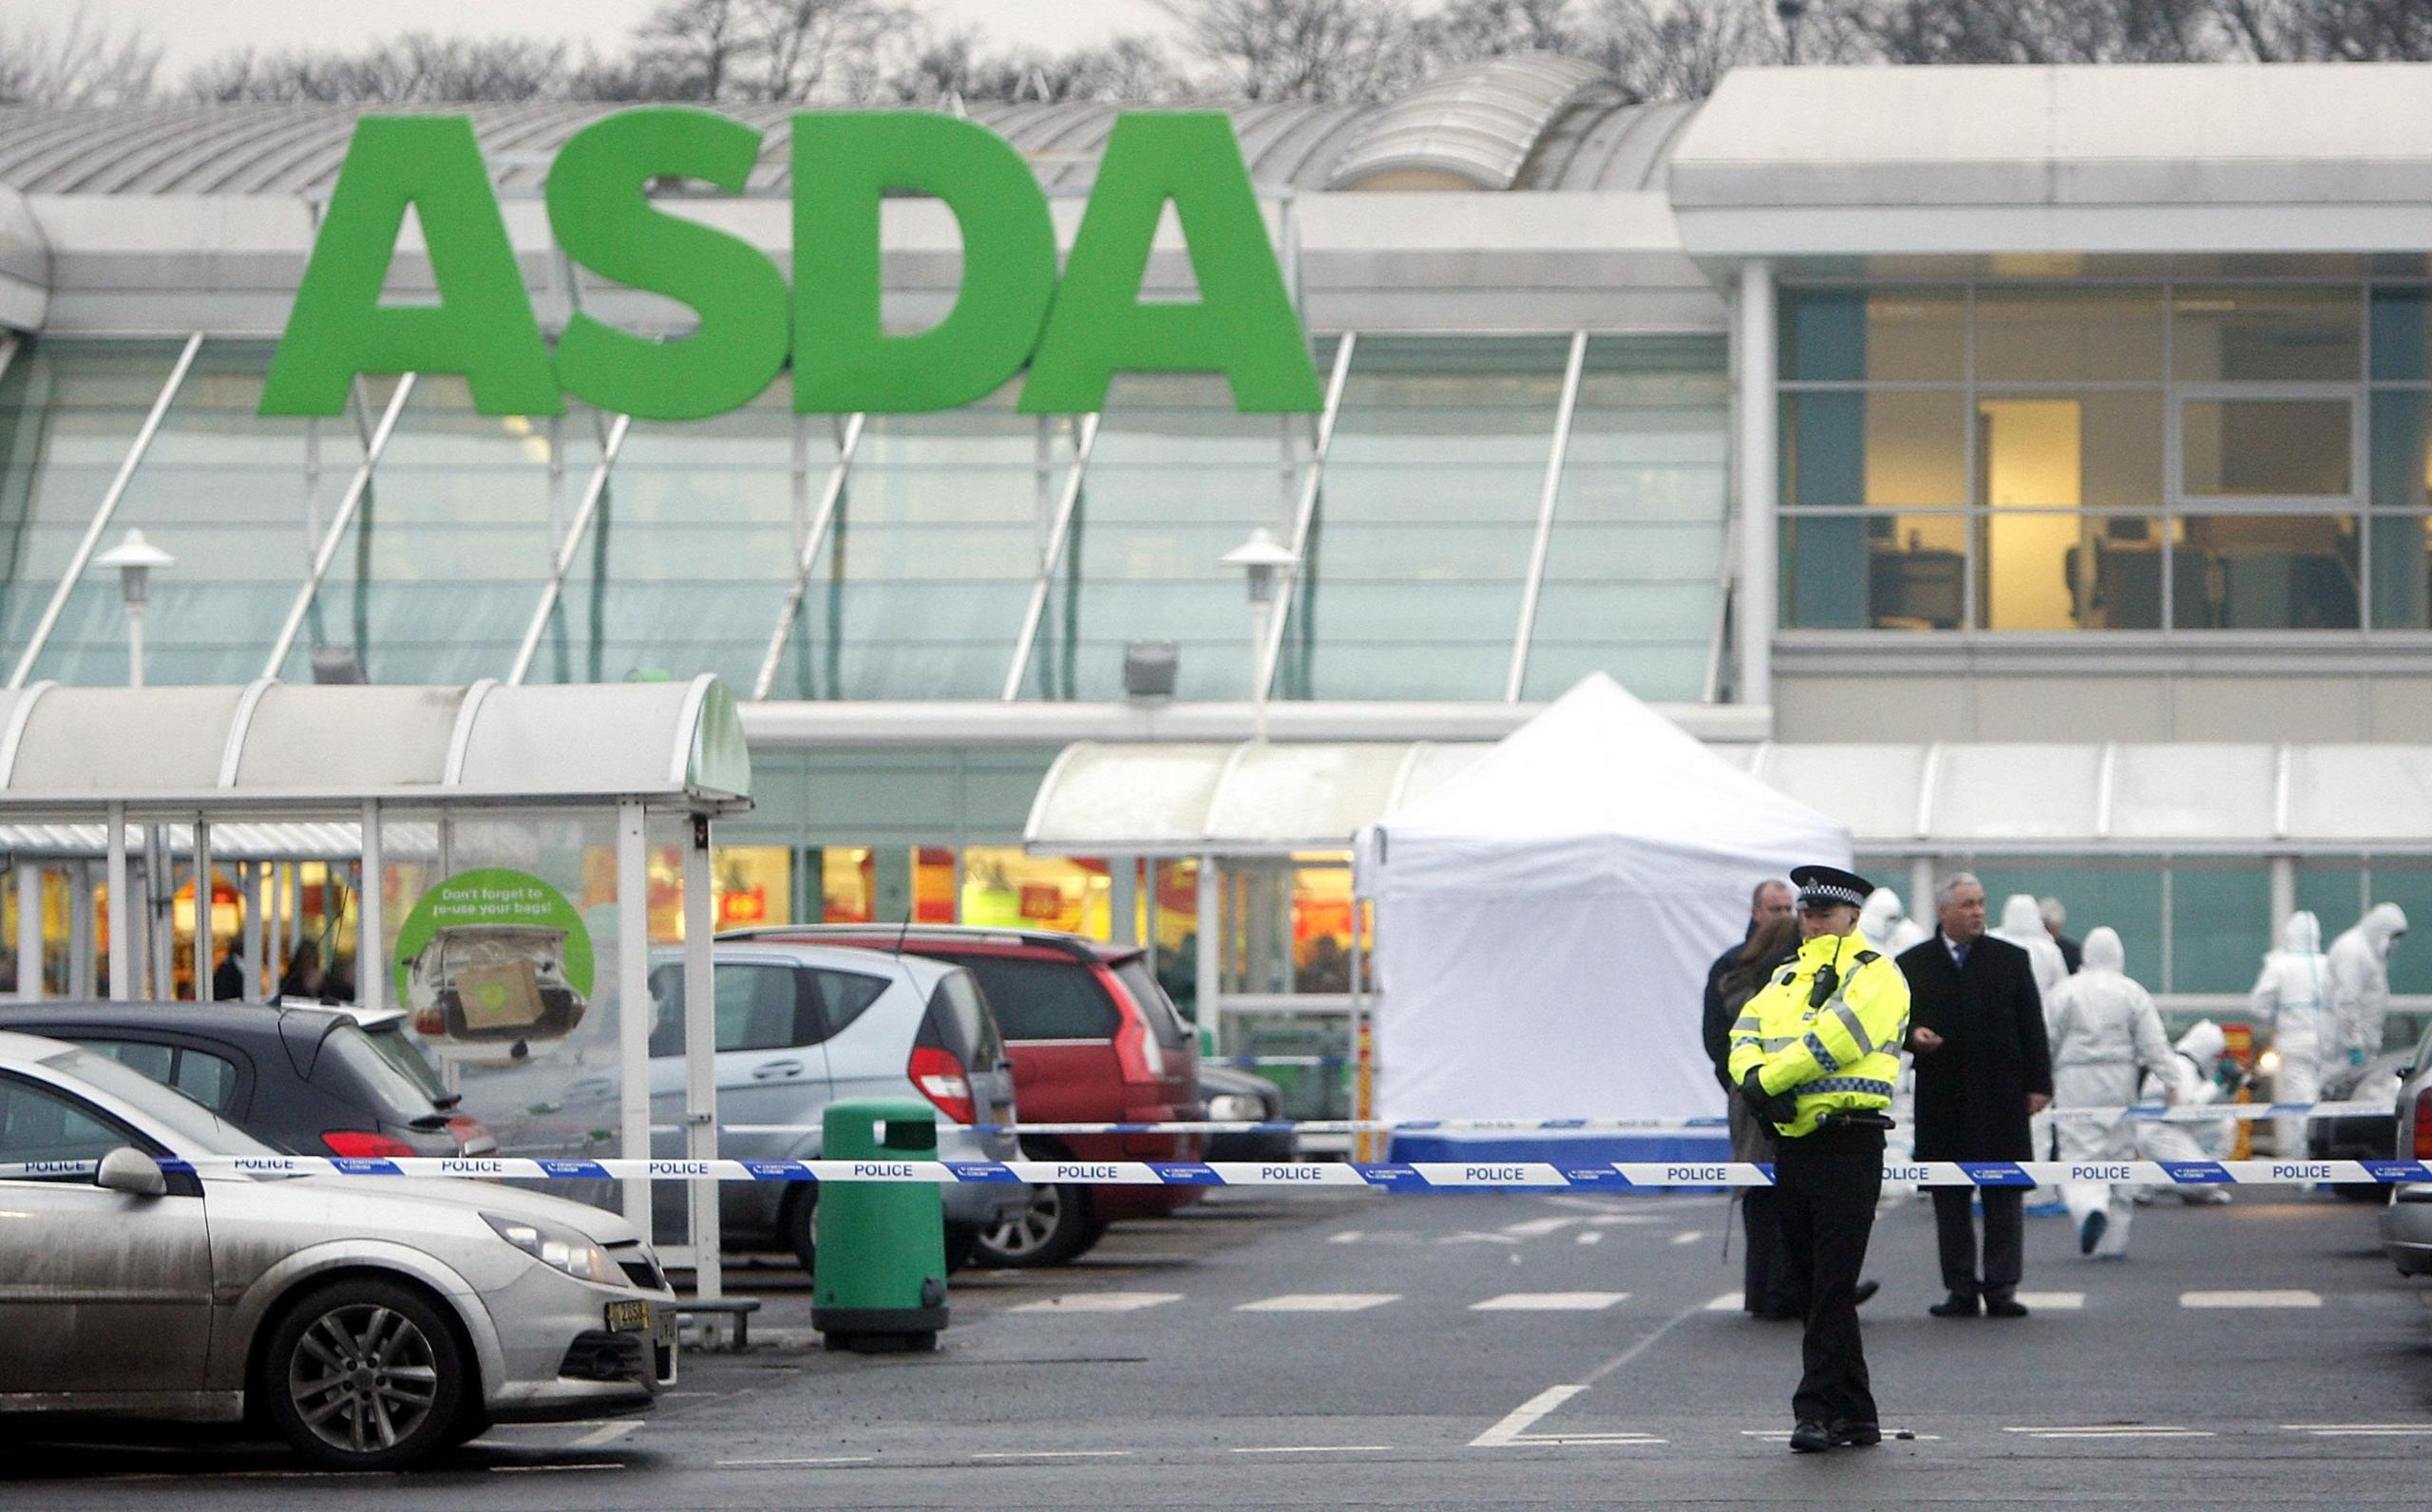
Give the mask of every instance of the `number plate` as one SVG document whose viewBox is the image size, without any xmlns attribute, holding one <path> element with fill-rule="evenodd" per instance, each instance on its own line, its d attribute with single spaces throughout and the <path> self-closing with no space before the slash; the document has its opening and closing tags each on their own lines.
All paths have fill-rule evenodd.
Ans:
<svg viewBox="0 0 2432 1512">
<path fill-rule="evenodd" d="M 653 1331 L 653 1304 L 646 1300 L 622 1300 L 605 1304 L 605 1325 L 611 1332 L 649 1332 Z"/>
</svg>

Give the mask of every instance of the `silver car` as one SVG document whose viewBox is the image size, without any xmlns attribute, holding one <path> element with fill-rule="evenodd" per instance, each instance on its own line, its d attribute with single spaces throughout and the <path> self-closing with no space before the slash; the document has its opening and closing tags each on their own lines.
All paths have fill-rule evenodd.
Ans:
<svg viewBox="0 0 2432 1512">
<path fill-rule="evenodd" d="M 210 1422 L 257 1418 L 317 1465 L 347 1469 L 396 1469 L 504 1421 L 586 1417 L 648 1408 L 675 1371 L 674 1298 L 655 1257 L 621 1218 L 545 1195 L 472 1181 L 322 1176 L 261 1178 L 180 1164 L 206 1157 L 278 1158 L 275 1152 L 177 1092 L 97 1053 L 31 1035 L 0 1033 L 0 1412 L 74 1412 Z"/>
<path fill-rule="evenodd" d="M 968 970 L 919 956 L 838 946 L 719 941 L 715 948 L 715 1072 L 722 1158 L 758 1160 L 816 1159 L 823 1152 L 822 1120 L 828 1103 L 846 1098 L 918 1098 L 937 1108 L 940 1159 L 998 1161 L 1020 1158 L 1014 1135 L 978 1133 L 971 1125 L 1012 1125 L 1016 1117 L 1013 1071 L 990 1009 Z M 777 1246 L 792 1250 L 807 1270 L 815 1267 L 817 1187 L 810 1182 L 728 1182 L 720 1187 L 723 1247 Z M 682 1125 L 685 1066 L 681 1055 L 682 983 L 680 957 L 669 954 L 655 964 L 651 983 L 656 1019 L 652 1041 L 653 1123 L 665 1130 Z M 1026 1211 L 1031 1191 L 1017 1182 L 966 1182 L 940 1186 L 949 1267 L 967 1260 L 981 1232 Z M 681 1191 L 671 1186 L 656 1194 L 661 1235 L 676 1232 Z M 672 1158 L 683 1154 L 673 1133 L 656 1136 L 654 1153 Z"/>
<path fill-rule="evenodd" d="M 2381 1232 L 2385 1252 L 2404 1275 L 2432 1274 L 2432 1183 L 2412 1182 L 2396 1185 L 2381 1218 Z M 2383 1153 L 2404 1160 L 2432 1161 L 2432 1029 L 2428 1029 L 2412 1054 L 2411 1063 L 2402 1067 L 2396 1099 L 2396 1149 Z"/>
</svg>

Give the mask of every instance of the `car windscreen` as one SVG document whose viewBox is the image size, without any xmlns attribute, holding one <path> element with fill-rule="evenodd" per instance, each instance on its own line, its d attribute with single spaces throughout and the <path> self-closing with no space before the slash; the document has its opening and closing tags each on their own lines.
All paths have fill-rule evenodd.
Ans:
<svg viewBox="0 0 2432 1512">
<path fill-rule="evenodd" d="M 350 1078 L 362 1095 L 369 1098 L 394 1122 L 403 1123 L 438 1112 L 433 1096 L 418 1080 L 400 1068 L 372 1043 L 371 1037 L 350 1022 L 333 1028 L 324 1041 L 314 1069 L 313 1082 L 327 1087 L 332 1077 Z"/>
<path fill-rule="evenodd" d="M 43 1058 L 40 1064 L 74 1078 L 135 1109 L 154 1125 L 168 1134 L 174 1154 L 275 1158 L 278 1153 L 189 1098 L 105 1056 L 85 1049 L 71 1048 Z"/>
<path fill-rule="evenodd" d="M 976 976 L 1005 1040 L 1112 1040 L 1119 1025 L 1119 1011 L 1086 967 L 1069 959 L 1045 960 L 973 954 L 953 957 Z"/>
<path fill-rule="evenodd" d="M 1161 1044 L 1167 1049 L 1179 1049 L 1190 1042 L 1190 1031 L 1168 996 L 1148 969 L 1144 958 L 1136 956 L 1114 967 L 1118 978 L 1138 1004 Z"/>
</svg>

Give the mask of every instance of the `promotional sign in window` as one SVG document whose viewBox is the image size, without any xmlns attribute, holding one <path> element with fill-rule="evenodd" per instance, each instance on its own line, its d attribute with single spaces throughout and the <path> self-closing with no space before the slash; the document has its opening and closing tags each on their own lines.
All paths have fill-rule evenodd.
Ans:
<svg viewBox="0 0 2432 1512">
<path fill-rule="evenodd" d="M 427 890 L 406 920 L 397 941 L 397 994 L 427 1046 L 445 1058 L 467 1065 L 504 1066 L 543 1053 L 577 1030 L 588 1010 L 596 972 L 590 932 L 566 898 L 551 884 L 525 873 L 498 867 L 462 872 Z"/>
</svg>

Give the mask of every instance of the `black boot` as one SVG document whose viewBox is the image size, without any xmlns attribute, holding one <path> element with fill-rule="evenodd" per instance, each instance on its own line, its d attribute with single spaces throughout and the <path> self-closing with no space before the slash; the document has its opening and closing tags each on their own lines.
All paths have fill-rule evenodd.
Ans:
<svg viewBox="0 0 2432 1512">
<path fill-rule="evenodd" d="M 1789 1444 L 1793 1452 L 1807 1453 L 1826 1451 L 1834 1446 L 1834 1439 L 1827 1426 L 1821 1421 L 1810 1419 L 1798 1421 L 1790 1436 Z"/>
</svg>

